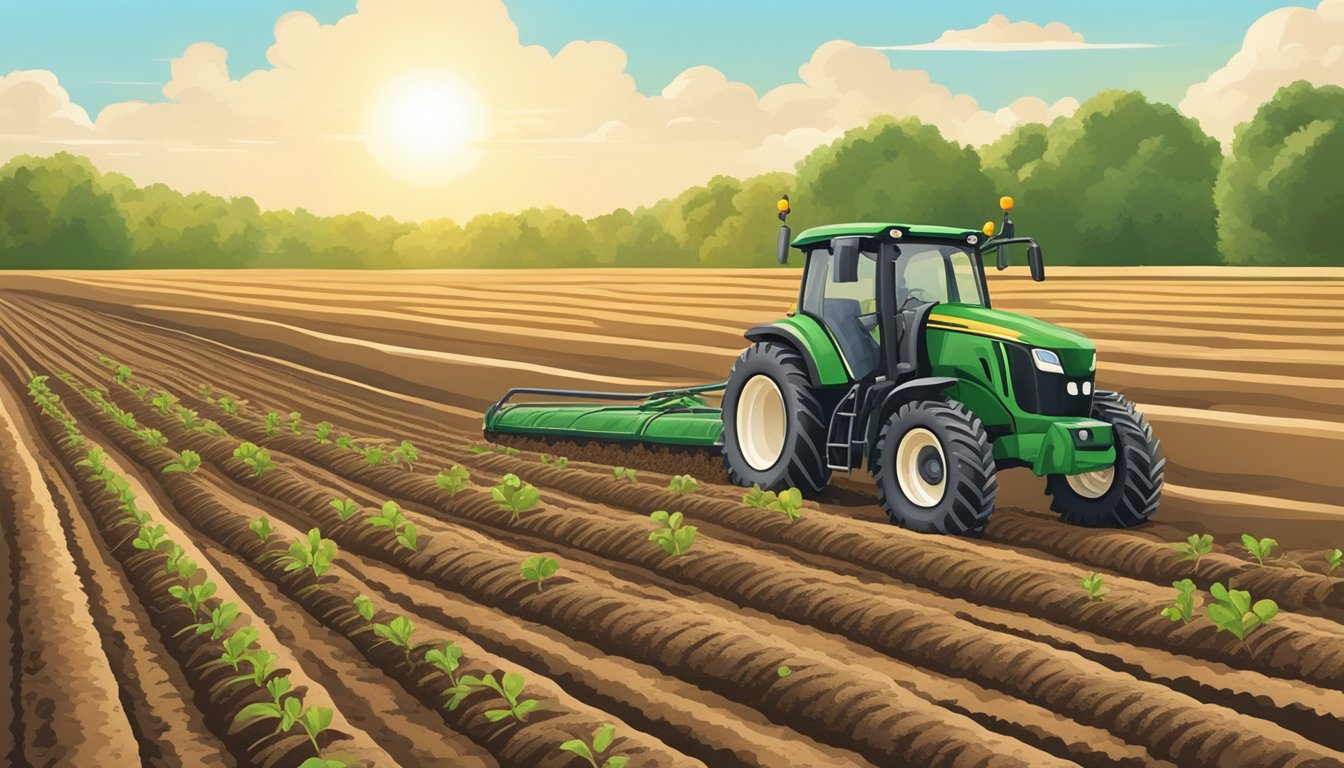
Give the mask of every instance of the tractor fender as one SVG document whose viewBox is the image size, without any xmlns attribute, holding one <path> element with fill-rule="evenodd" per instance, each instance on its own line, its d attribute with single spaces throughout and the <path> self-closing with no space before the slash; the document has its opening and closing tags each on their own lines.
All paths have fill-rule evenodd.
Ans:
<svg viewBox="0 0 1344 768">
<path fill-rule="evenodd" d="M 850 383 L 849 372 L 838 350 L 828 334 L 817 321 L 805 315 L 799 315 L 785 319 L 751 327 L 743 335 L 752 342 L 772 342 L 784 345 L 795 350 L 804 360 L 811 385 L 816 388 L 844 385 Z"/>
<path fill-rule="evenodd" d="M 915 400 L 924 399 L 942 392 L 959 382 L 955 377 L 929 376 L 911 379 L 893 386 L 892 382 L 880 382 L 874 385 L 869 395 L 869 401 L 873 406 L 867 409 L 869 414 L 865 436 L 867 440 L 869 464 L 871 464 L 878 434 L 883 424 L 895 410 L 906 403 Z"/>
</svg>

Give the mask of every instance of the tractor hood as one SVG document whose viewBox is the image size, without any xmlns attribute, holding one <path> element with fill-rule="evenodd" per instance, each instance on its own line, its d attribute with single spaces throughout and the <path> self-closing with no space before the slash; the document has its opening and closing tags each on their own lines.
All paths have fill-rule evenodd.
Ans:
<svg viewBox="0 0 1344 768">
<path fill-rule="evenodd" d="M 1096 347 L 1092 341 L 1082 334 L 1026 315 L 967 304 L 950 303 L 935 305 L 929 316 L 928 327 L 932 330 L 950 331 L 985 336 L 1030 347 L 1049 349 L 1059 354 L 1066 370 L 1075 375 L 1082 375 L 1091 372 Z"/>
</svg>

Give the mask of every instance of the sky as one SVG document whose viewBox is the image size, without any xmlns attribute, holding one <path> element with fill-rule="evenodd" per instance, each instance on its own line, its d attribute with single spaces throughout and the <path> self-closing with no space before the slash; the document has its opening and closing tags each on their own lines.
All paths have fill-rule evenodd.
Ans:
<svg viewBox="0 0 1344 768">
<path fill-rule="evenodd" d="M 917 117 L 963 145 L 983 146 L 1025 123 L 1068 119 L 1087 98 L 1106 88 L 1135 89 L 1178 108 L 1227 146 L 1235 129 L 1281 86 L 1298 79 L 1344 85 L 1344 0 L 1292 5 L 1263 0 L 1131 0 L 1125 3 L 965 0 L 959 2 L 690 0 L 658 4 L 615 0 L 195 0 L 191 3 L 0 0 L 0 163 L 18 154 L 79 153 L 140 183 L 163 182 L 180 190 L 252 196 L 264 207 L 304 207 L 321 214 L 355 210 L 415 219 L 444 216 L 460 220 L 491 211 L 555 204 L 586 215 L 650 203 L 722 173 L 740 177 L 792 169 L 806 154 L 879 116 Z"/>
<path fill-rule="evenodd" d="M 1067 95 L 1081 100 L 1103 88 L 1138 89 L 1155 99 L 1175 104 L 1190 84 L 1208 76 L 1235 53 L 1249 24 L 1268 11 L 1287 4 L 1273 0 L 1131 0 L 1125 3 L 961 0 L 952 3 L 893 0 L 832 1 L 684 0 L 659 5 L 621 0 L 509 0 L 506 4 L 525 44 L 539 44 L 556 53 L 571 40 L 608 40 L 630 52 L 628 69 L 642 93 L 656 93 L 690 65 L 710 65 L 762 92 L 795 79 L 798 67 L 821 42 L 843 38 L 865 45 L 899 45 L 936 39 L 945 29 L 974 27 L 997 12 L 1042 24 L 1062 20 L 1092 43 L 1152 43 L 1162 48 L 1001 54 L 976 52 L 892 51 L 893 64 L 929 70 L 935 81 L 976 98 L 985 108 L 998 109 L 1027 92 L 1052 102 Z M 55 72 L 77 102 L 93 113 L 110 103 L 128 99 L 163 100 L 160 89 L 169 76 L 168 60 L 196 41 L 212 41 L 230 52 L 230 66 L 240 72 L 264 67 L 275 20 L 288 11 L 305 11 L 326 24 L 356 10 L 354 0 L 195 0 L 189 3 L 90 0 L 0 1 L 0 71 L 41 68 Z M 57 37 L 43 33 L 54 27 L 65 31 Z"/>
</svg>

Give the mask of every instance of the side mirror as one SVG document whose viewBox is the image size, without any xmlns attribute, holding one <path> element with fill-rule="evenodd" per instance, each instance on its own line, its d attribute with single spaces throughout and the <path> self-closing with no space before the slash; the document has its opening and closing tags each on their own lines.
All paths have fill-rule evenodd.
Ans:
<svg viewBox="0 0 1344 768">
<path fill-rule="evenodd" d="M 837 283 L 854 283 L 858 281 L 859 250 L 860 242 L 859 238 L 849 237 L 845 238 L 837 238 L 832 241 L 832 248 L 834 255 L 832 282 Z"/>
<path fill-rule="evenodd" d="M 780 227 L 777 250 L 777 259 L 779 264 L 787 264 L 789 256 L 789 249 L 791 238 L 791 230 L 786 224 Z"/>
<path fill-rule="evenodd" d="M 1042 253 L 1040 246 L 1034 242 L 1029 245 L 1028 254 L 1029 265 L 1032 279 L 1036 282 L 1041 282 L 1045 280 L 1045 271 Z"/>
</svg>

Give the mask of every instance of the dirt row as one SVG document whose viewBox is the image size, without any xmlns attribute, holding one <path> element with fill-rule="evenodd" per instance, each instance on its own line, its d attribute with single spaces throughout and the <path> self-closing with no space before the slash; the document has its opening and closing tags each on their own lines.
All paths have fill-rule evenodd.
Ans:
<svg viewBox="0 0 1344 768">
<path fill-rule="evenodd" d="M 354 467 L 345 467 L 345 465 L 335 464 L 340 470 L 341 475 L 358 477 L 360 469 L 358 466 Z M 340 457 L 335 457 L 335 459 L 325 459 L 318 462 L 321 464 L 328 464 L 332 461 L 340 461 Z M 490 457 L 486 460 L 497 461 L 504 460 L 503 457 Z M 288 445 L 288 440 L 282 440 L 276 442 Z M 343 458 L 348 461 L 352 459 L 347 455 Z M 230 429 L 238 429 L 238 425 L 233 425 Z M 404 489 L 401 493 L 405 499 L 406 492 Z M 1156 614 L 1156 608 L 1152 608 L 1152 612 Z M 355 461 L 355 465 L 363 462 L 361 461 Z M 335 451 L 335 449 L 328 449 L 328 451 Z M 375 470 L 371 472 L 380 472 Z"/>
</svg>

